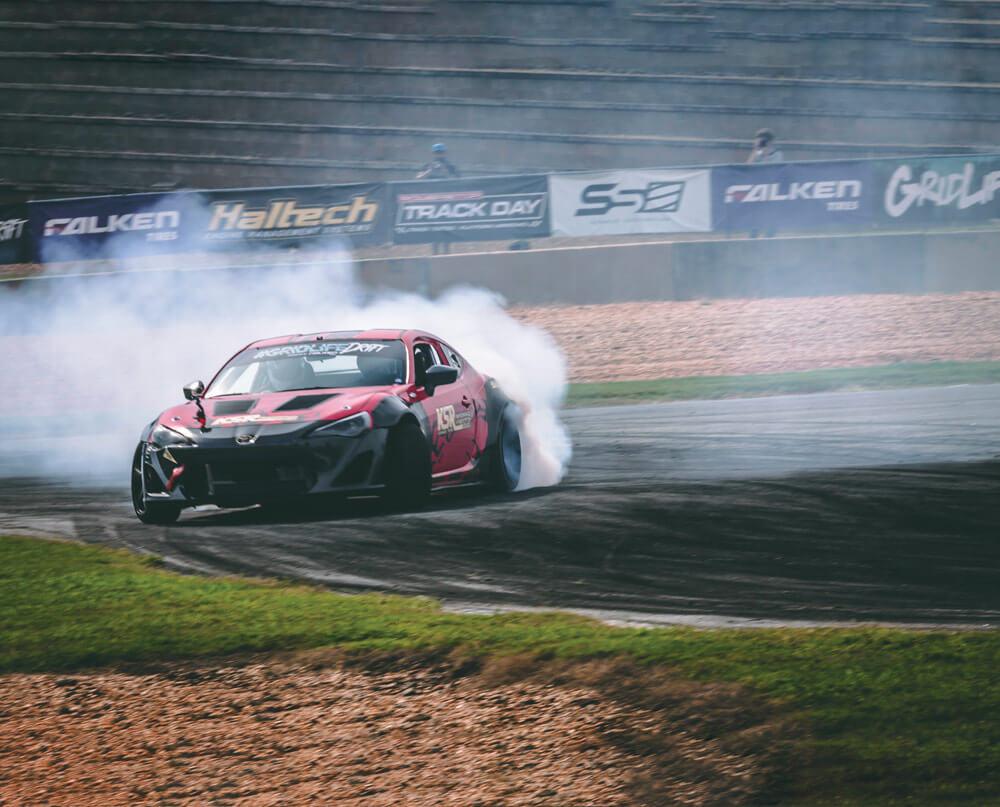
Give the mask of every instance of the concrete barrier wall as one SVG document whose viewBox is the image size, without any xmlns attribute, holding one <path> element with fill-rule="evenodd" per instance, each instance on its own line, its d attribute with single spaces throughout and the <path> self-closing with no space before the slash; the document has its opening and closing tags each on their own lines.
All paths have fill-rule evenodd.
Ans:
<svg viewBox="0 0 1000 807">
<path fill-rule="evenodd" d="M 455 286 L 472 285 L 494 289 L 513 304 L 591 304 L 626 301 L 805 296 L 874 293 L 950 293 L 971 290 L 1000 289 L 1000 232 L 803 237 L 664 243 L 451 255 L 410 259 L 377 259 L 360 262 L 361 281 L 369 287 L 427 291 L 434 297 Z"/>
</svg>

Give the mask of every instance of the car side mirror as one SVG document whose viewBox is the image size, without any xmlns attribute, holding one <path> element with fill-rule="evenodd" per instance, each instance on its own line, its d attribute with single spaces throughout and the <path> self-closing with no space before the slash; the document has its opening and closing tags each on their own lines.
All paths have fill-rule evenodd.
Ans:
<svg viewBox="0 0 1000 807">
<path fill-rule="evenodd" d="M 194 401 L 200 399 L 203 395 L 205 391 L 205 384 L 200 380 L 189 383 L 183 389 L 184 397 L 190 401 Z"/>
<path fill-rule="evenodd" d="M 424 388 L 428 395 L 433 395 L 436 388 L 442 386 L 453 383 L 457 380 L 459 369 L 444 365 L 433 365 L 425 371 Z"/>
</svg>

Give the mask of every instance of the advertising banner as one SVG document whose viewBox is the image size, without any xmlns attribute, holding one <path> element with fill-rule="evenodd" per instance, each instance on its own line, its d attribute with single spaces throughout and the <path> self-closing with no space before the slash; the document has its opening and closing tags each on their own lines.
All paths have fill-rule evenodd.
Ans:
<svg viewBox="0 0 1000 807">
<path fill-rule="evenodd" d="M 709 170 L 635 170 L 555 175 L 548 177 L 552 203 L 552 231 L 554 235 L 574 236 L 684 232 L 705 232 L 711 230 L 711 183 Z"/>
<path fill-rule="evenodd" d="M 872 216 L 872 170 L 869 162 L 853 162 L 761 164 L 717 167 L 712 170 L 713 219 L 717 230 L 782 229 L 870 224 Z"/>
<path fill-rule="evenodd" d="M 879 160 L 874 162 L 876 205 L 876 222 L 881 226 L 944 225 L 979 222 L 1000 218 L 1000 155 L 983 156 Z"/>
<path fill-rule="evenodd" d="M 10 264 L 25 263 L 31 261 L 31 250 L 27 209 L 25 204 L 0 206 L 0 264 Z"/>
<path fill-rule="evenodd" d="M 192 230 L 193 241 L 203 249 L 247 246 L 264 243 L 279 246 L 294 243 L 302 247 L 319 246 L 331 239 L 346 238 L 356 245 L 384 243 L 389 240 L 388 223 L 387 185 L 379 183 L 345 185 L 211 191 L 202 192 L 203 207 Z"/>
<path fill-rule="evenodd" d="M 391 184 L 391 192 L 394 202 L 393 239 L 395 243 L 424 243 L 449 240 L 462 241 L 480 241 L 535 238 L 550 235 L 547 180 L 544 175 L 523 176 L 453 180 L 417 181 Z"/>
<path fill-rule="evenodd" d="M 104 257 L 126 257 L 174 252 L 182 247 L 182 228 L 190 219 L 197 206 L 196 195 L 187 193 L 157 193 L 32 202 L 28 204 L 29 217 L 35 260 L 46 262 Z"/>
</svg>

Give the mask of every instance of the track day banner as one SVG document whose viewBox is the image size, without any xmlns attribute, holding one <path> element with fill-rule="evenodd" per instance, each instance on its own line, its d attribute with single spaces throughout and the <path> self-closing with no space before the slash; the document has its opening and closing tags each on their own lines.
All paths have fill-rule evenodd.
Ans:
<svg viewBox="0 0 1000 807">
<path fill-rule="evenodd" d="M 31 261 L 31 247 L 29 233 L 29 222 L 26 204 L 0 206 L 0 264 L 10 264 L 25 263 Z"/>
<path fill-rule="evenodd" d="M 544 174 L 523 176 L 449 180 L 416 181 L 390 184 L 394 206 L 393 239 L 395 243 L 425 243 L 447 240 L 480 241 L 535 238 L 550 235 L 547 179 Z"/>
<path fill-rule="evenodd" d="M 1000 218 L 1000 155 L 981 156 L 879 160 L 874 162 L 876 205 L 876 223 L 884 228 L 918 225 L 949 225 L 980 222 Z"/>
<path fill-rule="evenodd" d="M 712 199 L 715 228 L 719 230 L 779 229 L 803 227 L 831 227 L 849 225 L 869 225 L 872 218 L 872 178 L 871 163 L 862 161 L 843 162 L 762 164 L 722 166 L 712 169 Z"/>
<path fill-rule="evenodd" d="M 634 170 L 550 175 L 549 184 L 552 201 L 552 231 L 554 235 L 577 236 L 620 234 L 685 232 L 705 232 L 711 230 L 711 183 L 709 170 Z"/>
</svg>

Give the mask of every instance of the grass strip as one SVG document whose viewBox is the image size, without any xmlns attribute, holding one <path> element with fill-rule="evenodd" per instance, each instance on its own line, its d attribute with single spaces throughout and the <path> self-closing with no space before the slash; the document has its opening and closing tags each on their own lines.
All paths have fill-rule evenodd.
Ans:
<svg viewBox="0 0 1000 807">
<path fill-rule="evenodd" d="M 737 631 L 611 628 L 592 620 L 565 614 L 460 615 L 443 613 L 433 600 L 373 594 L 346 596 L 288 582 L 182 576 L 159 568 L 156 560 L 100 547 L 6 536 L 0 539 L 0 672 L 68 671 L 92 666 L 157 661 L 244 652 L 334 646 L 349 650 L 459 649 L 474 655 L 524 654 L 567 659 L 622 656 L 672 669 L 695 679 L 740 682 L 785 705 L 810 725 L 812 736 L 795 760 L 803 759 L 784 805 L 947 805 L 996 803 L 1000 796 L 1000 636 L 991 632 L 910 632 L 877 628 Z"/>
<path fill-rule="evenodd" d="M 1000 383 L 1000 362 L 932 362 L 928 363 L 901 363 L 881 366 L 735 376 L 705 376 L 634 381 L 574 383 L 569 385 L 566 405 L 572 407 L 682 400 L 745 397 L 852 390 Z"/>
</svg>

